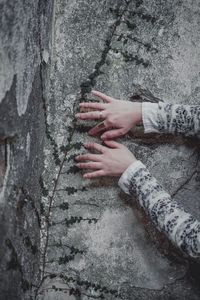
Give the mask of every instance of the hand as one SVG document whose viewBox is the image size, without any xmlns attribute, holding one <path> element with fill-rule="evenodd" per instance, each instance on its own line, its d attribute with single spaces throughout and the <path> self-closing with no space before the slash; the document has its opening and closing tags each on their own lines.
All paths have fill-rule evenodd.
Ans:
<svg viewBox="0 0 200 300">
<path fill-rule="evenodd" d="M 103 130 L 107 130 L 100 136 L 102 140 L 117 138 L 117 137 L 125 135 L 132 127 L 141 122 L 142 118 L 142 104 L 138 102 L 133 103 L 129 101 L 118 100 L 110 97 L 98 91 L 93 90 L 91 93 L 97 96 L 101 99 L 107 103 L 94 102 L 80 103 L 80 108 L 85 109 L 91 109 L 95 111 L 79 113 L 75 115 L 78 118 L 84 120 L 93 120 L 98 119 L 105 120 L 93 128 L 88 132 L 91 135 L 95 135 Z"/>
<path fill-rule="evenodd" d="M 86 149 L 95 150 L 102 154 L 97 154 L 89 153 L 76 156 L 75 158 L 79 163 L 75 164 L 80 168 L 85 169 L 90 169 L 94 172 L 88 172 L 83 175 L 84 178 L 90 178 L 88 179 L 104 176 L 120 176 L 128 167 L 132 163 L 136 160 L 135 156 L 123 145 L 114 141 L 105 141 L 105 144 L 109 147 L 106 147 L 97 143 L 89 142 L 84 145 Z"/>
</svg>

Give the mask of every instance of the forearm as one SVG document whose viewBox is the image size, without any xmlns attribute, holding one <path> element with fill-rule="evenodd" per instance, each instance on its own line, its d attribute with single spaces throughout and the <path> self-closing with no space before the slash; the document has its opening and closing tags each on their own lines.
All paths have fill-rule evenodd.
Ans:
<svg viewBox="0 0 200 300">
<path fill-rule="evenodd" d="M 145 133 L 151 132 L 170 133 L 176 134 L 178 133 L 182 133 L 186 135 L 198 135 L 200 132 L 200 106 L 196 105 L 187 105 L 171 104 L 162 102 L 156 103 L 142 102 L 142 119 Z"/>
<path fill-rule="evenodd" d="M 170 196 L 150 173 L 144 165 L 139 160 L 133 164 L 124 172 L 119 181 L 119 185 L 126 193 L 131 194 L 136 193 L 139 204 L 149 216 L 158 229 L 163 231 L 173 243 L 183 251 L 192 257 L 200 257 L 200 223 L 188 213 L 180 206 L 176 202 L 172 200 Z"/>
</svg>

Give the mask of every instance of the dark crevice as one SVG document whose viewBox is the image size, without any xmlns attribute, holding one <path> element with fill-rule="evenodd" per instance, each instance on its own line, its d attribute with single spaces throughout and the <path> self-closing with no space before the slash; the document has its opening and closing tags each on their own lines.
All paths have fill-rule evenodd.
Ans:
<svg viewBox="0 0 200 300">
<path fill-rule="evenodd" d="M 39 228 L 41 228 L 41 225 L 40 214 L 37 209 L 35 205 L 36 201 L 30 196 L 28 191 L 22 186 L 23 187 L 17 186 L 15 186 L 15 190 L 18 194 L 20 192 L 22 196 L 18 201 L 16 205 L 17 212 L 21 212 L 25 205 L 30 204 L 35 214 L 38 224 Z"/>
<path fill-rule="evenodd" d="M 199 157 L 198 155 L 197 160 L 195 164 L 195 168 L 194 170 L 186 180 L 178 187 L 176 191 L 174 191 L 171 195 L 171 197 L 175 197 L 179 192 L 183 190 L 185 186 L 189 183 L 197 172 L 197 168 L 199 161 Z M 195 150 L 194 152 L 196 152 Z"/>
<path fill-rule="evenodd" d="M 12 270 L 19 271 L 21 277 L 20 282 L 21 280 L 21 287 L 24 292 L 31 288 L 31 284 L 26 280 L 25 281 L 24 276 L 21 264 L 20 264 L 18 256 L 14 246 L 13 245 L 10 239 L 6 239 L 5 242 L 6 247 L 7 247 L 10 252 L 10 259 L 7 263 L 7 270 Z"/>
<path fill-rule="evenodd" d="M 8 152 L 7 154 L 8 140 L 6 139 L 2 140 L 0 140 L 0 192 L 3 186 L 4 182 L 4 180 L 5 176 L 8 162 Z"/>
<path fill-rule="evenodd" d="M 163 101 L 163 100 L 153 95 L 153 94 L 150 90 L 142 88 L 141 86 L 137 85 L 135 85 L 135 90 L 131 96 L 130 97 L 130 101 L 147 102 L 157 103 L 161 101 L 162 103 Z"/>
</svg>

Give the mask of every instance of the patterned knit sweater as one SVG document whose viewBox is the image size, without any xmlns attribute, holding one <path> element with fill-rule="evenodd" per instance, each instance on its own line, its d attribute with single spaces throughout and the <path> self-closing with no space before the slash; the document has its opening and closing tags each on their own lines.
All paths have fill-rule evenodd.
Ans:
<svg viewBox="0 0 200 300">
<path fill-rule="evenodd" d="M 120 178 L 118 183 L 124 192 L 131 195 L 136 193 L 140 205 L 151 219 L 158 229 L 166 234 L 170 240 L 184 252 L 194 258 L 200 258 L 200 222 L 194 218 L 191 214 L 185 211 L 183 207 L 176 203 L 151 174 L 142 162 L 137 160 L 127 168 Z M 144 128 L 144 132 L 178 133 L 182 133 L 188 136 L 191 135 L 200 135 L 200 106 L 181 105 L 177 105 L 160 102 L 157 104 L 154 103 L 142 102 L 142 116 Z"/>
</svg>

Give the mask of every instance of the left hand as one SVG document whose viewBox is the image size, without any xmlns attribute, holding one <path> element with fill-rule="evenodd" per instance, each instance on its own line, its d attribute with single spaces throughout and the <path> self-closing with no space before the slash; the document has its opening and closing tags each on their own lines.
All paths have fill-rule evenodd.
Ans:
<svg viewBox="0 0 200 300">
<path fill-rule="evenodd" d="M 90 169 L 94 171 L 88 172 L 83 175 L 84 178 L 90 178 L 88 179 L 104 176 L 120 176 L 128 167 L 131 164 L 136 160 L 135 156 L 123 145 L 114 141 L 105 141 L 105 144 L 109 147 L 106 147 L 97 143 L 91 142 L 87 143 L 84 145 L 86 149 L 95 150 L 101 153 L 99 154 L 88 153 L 76 156 L 75 158 L 77 162 L 76 166 L 83 169 Z"/>
</svg>

